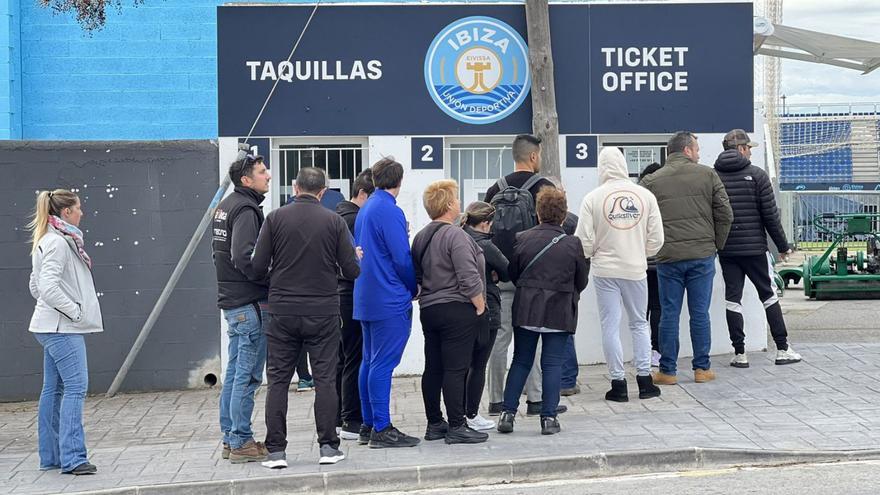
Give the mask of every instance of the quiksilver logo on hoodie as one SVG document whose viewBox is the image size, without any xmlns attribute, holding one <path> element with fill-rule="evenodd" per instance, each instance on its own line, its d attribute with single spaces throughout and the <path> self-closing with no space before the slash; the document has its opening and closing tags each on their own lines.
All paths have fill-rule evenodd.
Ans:
<svg viewBox="0 0 880 495">
<path fill-rule="evenodd" d="M 606 197 L 603 207 L 604 217 L 612 227 L 623 230 L 627 230 L 636 226 L 639 222 L 642 216 L 643 206 L 641 200 L 637 195 L 627 192 L 616 192 Z"/>
</svg>

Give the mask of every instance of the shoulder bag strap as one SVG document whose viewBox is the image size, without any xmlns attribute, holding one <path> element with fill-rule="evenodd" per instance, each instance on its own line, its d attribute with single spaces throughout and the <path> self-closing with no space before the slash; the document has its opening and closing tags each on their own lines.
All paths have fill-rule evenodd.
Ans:
<svg viewBox="0 0 880 495">
<path fill-rule="evenodd" d="M 540 252 L 536 254 L 521 273 L 520 278 L 538 261 L 544 254 L 562 239 L 567 235 L 563 233 L 553 238 Z"/>
<path fill-rule="evenodd" d="M 424 255 L 427 251 L 433 239 L 438 232 L 449 224 L 442 223 L 436 228 L 428 234 L 428 238 L 423 248 L 417 253 L 413 252 L 414 264 L 414 268 L 416 273 L 417 283 L 421 284 L 423 273 L 421 266 Z"/>
</svg>

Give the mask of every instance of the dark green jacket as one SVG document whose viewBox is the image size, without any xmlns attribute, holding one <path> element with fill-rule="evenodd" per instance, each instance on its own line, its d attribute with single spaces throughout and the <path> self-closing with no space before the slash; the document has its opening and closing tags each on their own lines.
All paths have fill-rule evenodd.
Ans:
<svg viewBox="0 0 880 495">
<path fill-rule="evenodd" d="M 645 177 L 641 184 L 653 193 L 657 199 L 663 221 L 665 244 L 656 257 L 658 264 L 704 258 L 712 255 L 724 247 L 733 221 L 733 214 L 724 185 L 711 167 L 700 165 L 679 152 L 669 155 L 664 166 L 656 172 Z"/>
</svg>

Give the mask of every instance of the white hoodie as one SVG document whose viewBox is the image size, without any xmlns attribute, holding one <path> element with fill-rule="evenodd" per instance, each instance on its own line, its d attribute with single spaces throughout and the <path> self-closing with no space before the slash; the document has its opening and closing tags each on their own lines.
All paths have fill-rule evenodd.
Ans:
<svg viewBox="0 0 880 495">
<path fill-rule="evenodd" d="M 586 258 L 591 258 L 591 271 L 595 276 L 633 280 L 641 280 L 646 278 L 647 263 L 646 258 L 655 255 L 663 245 L 664 239 L 661 215 L 655 196 L 648 190 L 634 183 L 629 179 L 626 161 L 620 150 L 614 147 L 604 147 L 598 156 L 598 170 L 600 186 L 589 193 L 583 200 L 575 235 L 581 240 Z"/>
</svg>

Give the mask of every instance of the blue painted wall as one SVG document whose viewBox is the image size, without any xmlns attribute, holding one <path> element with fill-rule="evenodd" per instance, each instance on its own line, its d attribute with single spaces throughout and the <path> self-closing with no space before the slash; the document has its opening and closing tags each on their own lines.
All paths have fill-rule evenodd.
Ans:
<svg viewBox="0 0 880 495">
<path fill-rule="evenodd" d="M 20 0 L 0 0 L 0 139 L 17 139 L 21 138 L 20 71 L 20 52 L 19 47 L 20 35 Z"/>
<path fill-rule="evenodd" d="M 21 74 L 20 91 L 20 124 L 13 127 L 15 108 L 10 109 L 5 82 L 13 80 L 6 55 L 10 39 L 18 40 L 17 36 L 0 36 L 0 86 L 0 139 L 67 140 L 100 140 L 203 139 L 217 137 L 216 58 L 216 7 L 225 0 L 147 0 L 138 8 L 125 0 L 121 11 L 108 9 L 106 28 L 91 34 L 84 33 L 70 14 L 54 15 L 51 10 L 39 6 L 37 0 L 0 0 L 0 15 L 7 9 L 14 14 L 20 12 Z M 261 3 L 309 3 L 296 0 L 261 0 Z M 259 29 L 255 26 L 254 35 L 259 36 Z"/>
</svg>

